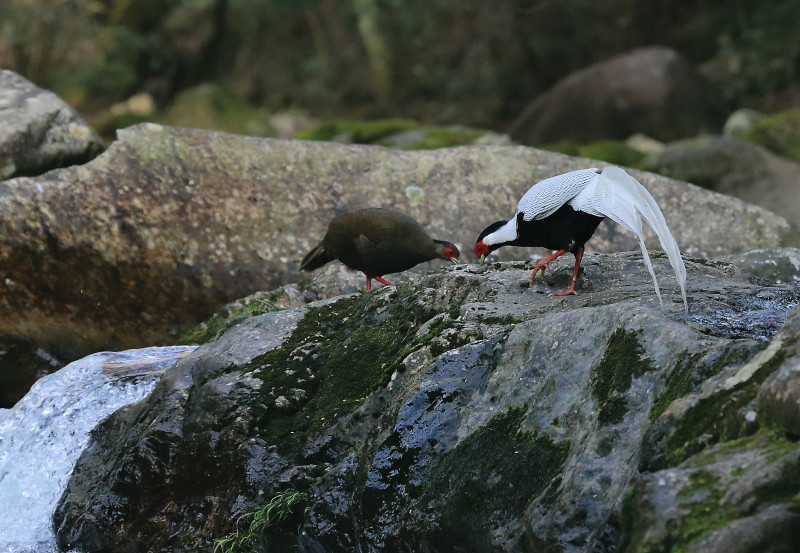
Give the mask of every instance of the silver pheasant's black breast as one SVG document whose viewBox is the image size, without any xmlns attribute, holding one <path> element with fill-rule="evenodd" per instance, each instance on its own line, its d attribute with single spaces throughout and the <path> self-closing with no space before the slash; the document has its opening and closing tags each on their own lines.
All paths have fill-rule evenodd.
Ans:
<svg viewBox="0 0 800 553">
<path fill-rule="evenodd" d="M 564 204 L 557 210 L 547 217 L 537 220 L 525 221 L 523 212 L 518 213 L 517 218 L 518 238 L 512 245 L 532 247 L 542 247 L 552 250 L 571 250 L 583 247 L 592 236 L 603 218 L 573 209 L 570 205 Z"/>
</svg>

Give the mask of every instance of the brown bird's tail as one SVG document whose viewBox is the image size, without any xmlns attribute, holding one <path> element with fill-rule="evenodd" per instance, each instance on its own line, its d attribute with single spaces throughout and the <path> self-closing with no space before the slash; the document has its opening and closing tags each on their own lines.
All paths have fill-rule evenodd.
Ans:
<svg viewBox="0 0 800 553">
<path fill-rule="evenodd" d="M 325 249 L 324 244 L 319 244 L 304 256 L 301 262 L 299 269 L 305 271 L 312 271 L 321 267 L 335 259 L 335 257 L 331 256 Z"/>
</svg>

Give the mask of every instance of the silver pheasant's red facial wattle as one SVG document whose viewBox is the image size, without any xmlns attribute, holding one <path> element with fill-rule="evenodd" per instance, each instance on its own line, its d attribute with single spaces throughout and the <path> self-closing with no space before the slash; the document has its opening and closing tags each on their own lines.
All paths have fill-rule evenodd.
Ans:
<svg viewBox="0 0 800 553">
<path fill-rule="evenodd" d="M 475 257 L 482 261 L 490 252 L 489 247 L 481 240 L 476 243 L 474 249 Z"/>
</svg>

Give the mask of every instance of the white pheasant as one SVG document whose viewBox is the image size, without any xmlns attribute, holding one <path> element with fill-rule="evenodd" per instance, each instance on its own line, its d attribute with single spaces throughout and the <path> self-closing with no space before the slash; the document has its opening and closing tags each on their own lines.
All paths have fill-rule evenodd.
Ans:
<svg viewBox="0 0 800 553">
<path fill-rule="evenodd" d="M 475 256 L 482 260 L 487 254 L 505 245 L 547 248 L 556 252 L 537 263 L 530 277 L 531 284 L 537 272 L 548 270 L 551 261 L 568 252 L 575 255 L 575 264 L 569 289 L 551 295 L 575 294 L 575 284 L 586 242 L 591 238 L 602 219 L 608 217 L 638 237 L 645 263 L 652 277 L 656 293 L 663 306 L 659 285 L 644 240 L 642 218 L 654 230 L 674 270 L 680 289 L 685 310 L 688 314 L 688 304 L 685 291 L 686 271 L 679 248 L 667 225 L 661 210 L 651 195 L 637 180 L 618 167 L 607 167 L 603 169 L 592 168 L 570 172 L 543 180 L 532 186 L 520 200 L 514 217 L 507 221 L 498 221 L 487 227 L 480 235 L 475 245 Z"/>
</svg>

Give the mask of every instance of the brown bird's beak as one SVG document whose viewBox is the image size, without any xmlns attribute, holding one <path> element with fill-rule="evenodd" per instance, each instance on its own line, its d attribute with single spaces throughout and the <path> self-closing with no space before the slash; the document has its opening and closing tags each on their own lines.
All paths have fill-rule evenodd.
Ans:
<svg viewBox="0 0 800 553">
<path fill-rule="evenodd" d="M 482 265 L 485 263 L 485 259 L 486 255 L 484 254 L 480 256 L 479 260 L 479 264 Z"/>
</svg>

